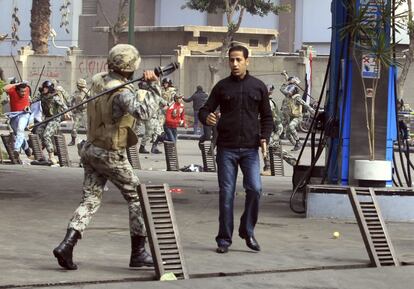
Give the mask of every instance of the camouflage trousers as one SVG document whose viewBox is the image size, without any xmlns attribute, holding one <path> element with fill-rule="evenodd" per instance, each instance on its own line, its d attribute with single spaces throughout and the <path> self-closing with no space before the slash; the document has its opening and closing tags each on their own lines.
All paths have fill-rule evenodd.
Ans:
<svg viewBox="0 0 414 289">
<path fill-rule="evenodd" d="M 283 126 L 281 123 L 276 125 L 276 126 L 272 132 L 270 138 L 269 146 L 273 147 L 275 150 L 279 150 L 281 148 L 280 135 L 282 134 L 283 130 Z M 291 154 L 282 148 L 282 158 L 289 164 L 293 166 L 296 164 L 296 158 Z M 269 160 L 269 155 L 267 155 L 265 161 Z"/>
<path fill-rule="evenodd" d="M 86 129 L 86 113 L 82 112 L 78 113 L 75 113 L 73 116 L 73 125 L 71 133 L 71 136 L 75 138 L 77 137 L 77 132 L 80 127 L 82 127 Z"/>
<path fill-rule="evenodd" d="M 163 131 L 162 127 L 158 118 L 151 118 L 150 120 L 146 121 L 144 121 L 145 131 L 144 135 L 141 141 L 141 145 L 145 146 L 148 142 L 148 141 L 152 142 L 152 143 L 156 141 L 157 137 L 161 135 Z"/>
<path fill-rule="evenodd" d="M 109 180 L 120 190 L 124 198 L 128 202 L 130 235 L 133 236 L 146 236 L 146 230 L 141 207 L 137 191 L 137 187 L 140 183 L 129 162 L 125 150 L 115 151 L 110 151 L 97 147 L 87 141 L 82 148 L 80 153 L 82 162 L 84 169 L 83 195 L 80 205 L 75 211 L 69 223 L 68 228 L 72 228 L 78 231 L 82 234 L 101 205 L 105 183 Z"/>
<path fill-rule="evenodd" d="M 291 117 L 291 118 L 286 130 L 287 137 L 292 144 L 295 145 L 298 140 L 299 142 L 299 138 L 297 130 L 301 121 L 302 121 L 302 117 Z"/>
<path fill-rule="evenodd" d="M 55 119 L 49 122 L 39 126 L 36 131 L 36 132 L 39 136 L 48 153 L 53 153 L 54 151 L 53 137 L 57 132 L 60 126 L 60 120 Z"/>
</svg>

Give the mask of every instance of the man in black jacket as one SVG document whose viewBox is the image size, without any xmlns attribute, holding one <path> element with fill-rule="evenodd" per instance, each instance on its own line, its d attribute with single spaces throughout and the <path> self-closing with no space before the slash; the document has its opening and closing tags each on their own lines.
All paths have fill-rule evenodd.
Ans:
<svg viewBox="0 0 414 289">
<path fill-rule="evenodd" d="M 217 83 L 213 89 L 205 105 L 200 109 L 199 116 L 200 120 L 203 124 L 213 126 L 217 125 L 218 134 L 217 143 L 217 155 L 218 179 L 220 191 L 219 200 L 219 230 L 216 240 L 218 246 L 217 253 L 226 253 L 232 242 L 233 226 L 233 207 L 238 166 L 240 166 L 243 176 L 243 185 L 246 192 L 245 208 L 239 225 L 239 236 L 245 240 L 248 247 L 256 251 L 260 251 L 260 247 L 254 236 L 254 228 L 258 218 L 259 202 L 262 188 L 260 176 L 260 163 L 258 151 L 258 147 L 262 146 L 262 153 L 266 155 L 266 146 L 269 140 L 272 129 L 272 116 L 266 87 L 264 83 L 248 73 L 247 68 L 249 61 L 247 48 L 238 45 L 230 48 L 229 53 L 229 64 L 231 71 L 231 75 Z M 220 105 L 220 119 L 214 112 Z"/>
<path fill-rule="evenodd" d="M 204 105 L 208 98 L 208 96 L 203 90 L 202 86 L 198 85 L 196 89 L 196 91 L 191 97 L 187 98 L 183 98 L 184 102 L 193 102 L 194 120 L 194 134 L 199 134 L 199 127 L 198 129 L 199 123 L 198 114 L 201 107 Z"/>
</svg>

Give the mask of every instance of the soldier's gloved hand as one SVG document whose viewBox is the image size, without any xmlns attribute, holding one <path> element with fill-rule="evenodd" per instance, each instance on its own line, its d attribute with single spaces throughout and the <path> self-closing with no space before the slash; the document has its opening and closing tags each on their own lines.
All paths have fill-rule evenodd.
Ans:
<svg viewBox="0 0 414 289">
<path fill-rule="evenodd" d="M 148 70 L 149 71 L 144 71 L 143 76 L 145 81 L 150 82 L 155 81 L 159 81 L 159 78 L 157 76 L 154 71 Z"/>
</svg>

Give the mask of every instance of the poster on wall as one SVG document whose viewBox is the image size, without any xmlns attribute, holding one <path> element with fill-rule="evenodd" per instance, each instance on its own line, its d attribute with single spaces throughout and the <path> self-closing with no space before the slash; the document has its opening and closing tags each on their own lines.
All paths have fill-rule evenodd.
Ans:
<svg viewBox="0 0 414 289">
<path fill-rule="evenodd" d="M 379 79 L 380 77 L 380 63 L 377 59 L 375 55 L 371 54 L 367 54 L 362 56 L 361 72 L 363 78 L 375 79 Z"/>
</svg>

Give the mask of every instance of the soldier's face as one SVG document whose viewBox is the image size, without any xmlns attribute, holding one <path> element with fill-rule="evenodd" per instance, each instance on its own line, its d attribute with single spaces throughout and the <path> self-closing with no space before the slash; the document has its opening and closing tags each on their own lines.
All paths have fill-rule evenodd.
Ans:
<svg viewBox="0 0 414 289">
<path fill-rule="evenodd" d="M 236 76 L 237 77 L 242 78 L 246 75 L 247 67 L 249 63 L 249 59 L 245 58 L 242 51 L 232 51 L 229 56 L 229 64 L 231 71 L 232 75 Z"/>
</svg>

